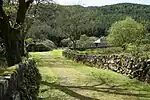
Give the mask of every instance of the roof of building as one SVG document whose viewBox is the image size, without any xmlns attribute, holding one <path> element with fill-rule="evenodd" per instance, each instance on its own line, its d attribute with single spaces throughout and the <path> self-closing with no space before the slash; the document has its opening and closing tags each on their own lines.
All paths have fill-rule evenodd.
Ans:
<svg viewBox="0 0 150 100">
<path fill-rule="evenodd" d="M 104 36 L 95 41 L 92 43 L 106 43 L 106 40 Z"/>
<path fill-rule="evenodd" d="M 94 43 L 101 43 L 101 40 L 99 39 L 93 42 Z"/>
</svg>

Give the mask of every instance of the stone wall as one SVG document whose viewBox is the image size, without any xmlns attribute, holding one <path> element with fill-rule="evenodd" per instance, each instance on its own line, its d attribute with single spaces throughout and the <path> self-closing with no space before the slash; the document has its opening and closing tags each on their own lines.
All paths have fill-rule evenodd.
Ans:
<svg viewBox="0 0 150 100">
<path fill-rule="evenodd" d="M 9 70 L 5 71 L 4 73 L 0 75 L 0 100 L 37 100 L 37 99 L 39 88 L 41 77 L 37 68 L 35 61 L 29 58 L 29 59 L 17 65 L 11 67 L 8 69 L 11 69 L 11 71 Z"/>
<path fill-rule="evenodd" d="M 64 51 L 63 51 L 62 55 L 77 62 L 79 62 L 89 66 L 94 67 L 100 68 L 107 69 L 123 74 L 131 78 L 136 78 L 137 80 L 144 81 L 148 83 L 150 83 L 150 60 L 145 58 L 137 58 L 132 56 L 116 55 L 109 55 L 105 56 L 91 55 L 81 54 L 74 52 L 71 50 L 66 50 Z"/>
</svg>

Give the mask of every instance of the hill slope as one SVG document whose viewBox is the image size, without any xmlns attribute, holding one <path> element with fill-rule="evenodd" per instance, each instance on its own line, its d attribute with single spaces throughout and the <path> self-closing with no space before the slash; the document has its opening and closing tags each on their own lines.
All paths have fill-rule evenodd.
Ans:
<svg viewBox="0 0 150 100">
<path fill-rule="evenodd" d="M 150 6 L 148 5 L 137 4 L 127 3 L 122 3 L 118 4 L 110 5 L 100 7 L 96 7 L 92 6 L 88 7 L 84 7 L 76 5 L 74 6 L 62 6 L 63 8 L 76 9 L 83 9 L 87 12 L 91 12 L 89 13 L 94 14 L 94 17 L 91 19 L 93 20 L 95 24 L 93 29 L 92 30 L 93 25 L 88 31 L 89 32 L 82 32 L 85 33 L 93 33 L 89 35 L 93 35 L 98 37 L 102 35 L 107 35 L 108 30 L 112 23 L 116 22 L 116 21 L 125 19 L 127 17 L 131 17 L 137 21 L 145 25 L 149 32 L 150 32 L 150 26 L 149 28 L 150 22 Z M 79 13 L 81 12 L 77 12 L 75 13 Z"/>
<path fill-rule="evenodd" d="M 120 3 L 122 4 L 117 4 L 104 6 L 100 7 L 88 7 L 88 9 L 93 11 L 96 12 L 97 12 L 99 19 L 103 19 L 103 24 L 101 25 L 108 26 L 102 29 L 104 29 L 103 32 L 107 32 L 109 27 L 110 27 L 110 25 L 116 21 L 123 19 L 128 16 L 131 17 L 139 22 L 143 23 L 145 25 L 149 32 L 150 32 L 150 27 L 149 29 L 150 21 L 150 6 L 148 5 L 135 4 L 129 3 Z"/>
</svg>

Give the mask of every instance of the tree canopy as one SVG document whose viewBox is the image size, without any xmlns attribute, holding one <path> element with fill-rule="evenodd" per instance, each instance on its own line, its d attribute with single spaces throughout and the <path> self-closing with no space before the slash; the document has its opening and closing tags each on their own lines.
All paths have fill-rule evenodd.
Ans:
<svg viewBox="0 0 150 100">
<path fill-rule="evenodd" d="M 81 35 L 85 34 L 88 36 L 93 36 L 97 37 L 106 36 L 109 34 L 109 29 L 113 23 L 117 22 L 115 21 L 123 20 L 127 17 L 131 17 L 137 21 L 137 22 L 142 23 L 148 32 L 150 32 L 150 26 L 149 28 L 150 22 L 150 18 L 149 20 L 150 12 L 150 7 L 146 5 L 132 4 L 128 3 L 124 3 L 122 4 L 118 4 L 106 6 L 98 7 L 85 7 L 77 5 L 71 6 L 67 6 L 57 5 L 57 4 L 52 6 L 51 4 L 46 6 L 42 5 L 41 4 L 40 11 L 38 14 L 39 18 L 38 16 L 35 22 L 38 22 L 38 27 L 43 27 L 44 23 L 47 27 L 48 28 L 49 26 L 51 31 L 47 33 L 50 36 L 44 35 L 44 36 L 57 44 L 57 46 L 61 46 L 61 40 L 65 38 L 68 38 L 68 35 L 70 34 L 70 36 L 74 36 L 74 35 L 78 37 L 79 40 L 80 36 Z M 72 29 L 76 29 L 73 26 L 71 30 L 69 29 L 72 25 L 76 26 L 73 24 L 78 24 L 78 34 L 75 34 L 75 32 L 72 33 L 71 31 Z M 41 31 L 39 34 L 45 34 L 45 33 Z M 65 30 L 70 30 L 68 31 L 71 33 L 65 32 Z M 85 24 L 80 24 L 81 22 Z M 72 24 L 71 26 L 69 25 Z M 50 12 L 49 10 L 50 8 Z"/>
<path fill-rule="evenodd" d="M 140 40 L 143 39 L 146 33 L 145 28 L 143 25 L 137 22 L 133 19 L 129 17 L 128 17 L 124 20 L 116 22 L 113 24 L 112 25 L 109 31 L 108 40 L 110 43 L 116 46 L 120 46 L 124 48 L 125 50 L 126 45 L 131 43 L 133 44 L 137 44 L 135 43 L 139 44 Z"/>
</svg>

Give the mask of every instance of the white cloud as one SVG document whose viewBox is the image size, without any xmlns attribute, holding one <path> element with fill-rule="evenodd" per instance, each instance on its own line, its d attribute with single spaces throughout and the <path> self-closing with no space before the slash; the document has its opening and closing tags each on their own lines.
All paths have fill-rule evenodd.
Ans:
<svg viewBox="0 0 150 100">
<path fill-rule="evenodd" d="M 57 2 L 56 3 L 64 5 L 78 5 L 78 4 L 86 6 L 98 6 L 107 5 L 119 3 L 126 3 L 124 2 L 131 3 L 146 4 L 150 5 L 148 4 L 150 4 L 150 0 L 108 0 L 110 1 L 106 0 L 53 0 Z"/>
<path fill-rule="evenodd" d="M 74 4 L 76 4 L 76 0 L 55 0 L 56 2 L 57 3 L 65 5 Z"/>
</svg>

